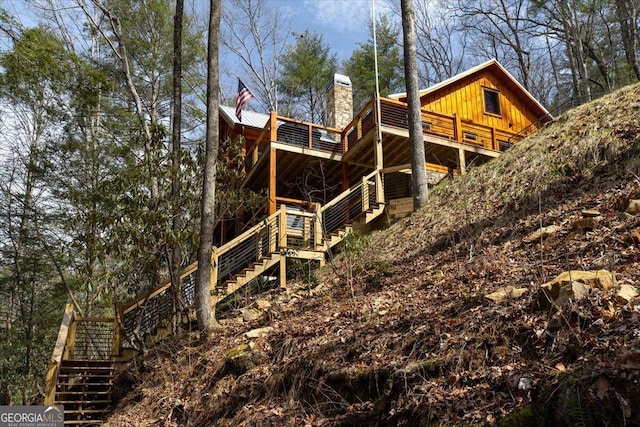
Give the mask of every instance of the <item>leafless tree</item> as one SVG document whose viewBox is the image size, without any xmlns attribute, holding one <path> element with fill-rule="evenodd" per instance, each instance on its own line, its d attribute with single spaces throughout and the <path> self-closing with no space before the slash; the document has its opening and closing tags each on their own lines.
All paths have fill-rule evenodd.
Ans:
<svg viewBox="0 0 640 427">
<path fill-rule="evenodd" d="M 287 39 L 290 34 L 290 27 L 284 14 L 279 10 L 268 9 L 266 0 L 227 0 L 222 15 L 221 43 L 241 64 L 243 70 L 229 70 L 231 75 L 238 77 L 242 74 L 243 80 L 251 89 L 256 96 L 256 101 L 260 102 L 267 111 L 278 111 L 278 92 L 277 81 L 279 69 L 279 59 L 284 51 Z"/>
</svg>

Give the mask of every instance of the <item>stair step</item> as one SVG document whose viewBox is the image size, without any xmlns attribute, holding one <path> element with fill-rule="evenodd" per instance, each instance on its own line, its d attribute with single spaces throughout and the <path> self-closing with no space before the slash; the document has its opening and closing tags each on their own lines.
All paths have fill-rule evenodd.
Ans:
<svg viewBox="0 0 640 427">
<path fill-rule="evenodd" d="M 66 360 L 63 360 L 62 363 L 63 366 L 112 366 L 113 364 L 112 360 L 94 359 L 70 359 Z"/>
<path fill-rule="evenodd" d="M 88 383 L 78 382 L 59 382 L 57 383 L 61 386 L 72 387 L 77 386 L 94 387 L 98 388 L 99 387 L 108 387 L 113 385 L 114 384 L 110 381 L 106 381 L 102 382 L 92 382 Z"/>
<path fill-rule="evenodd" d="M 56 404 L 63 405 L 65 405 L 65 412 L 67 409 L 66 405 L 105 405 L 103 404 L 109 405 L 111 404 L 111 400 L 56 400 Z"/>
<path fill-rule="evenodd" d="M 93 420 L 66 420 L 65 418 L 64 425 L 76 425 L 85 427 L 89 427 L 98 426 L 102 425 L 102 421 L 101 419 Z"/>
<path fill-rule="evenodd" d="M 82 372 L 85 371 L 108 372 L 114 369 L 111 365 L 107 366 L 70 366 L 63 363 L 60 368 L 61 371 L 69 371 L 71 372 L 78 371 Z"/>
</svg>

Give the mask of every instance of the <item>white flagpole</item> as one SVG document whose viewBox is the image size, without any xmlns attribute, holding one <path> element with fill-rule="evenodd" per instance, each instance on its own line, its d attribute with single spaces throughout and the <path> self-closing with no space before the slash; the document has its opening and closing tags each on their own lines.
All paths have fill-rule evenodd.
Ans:
<svg viewBox="0 0 640 427">
<path fill-rule="evenodd" d="M 375 4 L 375 0 L 371 0 L 372 20 L 373 37 L 374 57 L 375 79 L 375 87 L 376 91 L 375 96 L 376 100 L 377 122 L 377 143 L 380 144 L 382 143 L 381 119 L 381 107 L 380 100 L 379 79 L 378 67 L 377 48 L 376 23 Z M 381 168 L 382 165 L 375 164 L 377 168 Z"/>
</svg>

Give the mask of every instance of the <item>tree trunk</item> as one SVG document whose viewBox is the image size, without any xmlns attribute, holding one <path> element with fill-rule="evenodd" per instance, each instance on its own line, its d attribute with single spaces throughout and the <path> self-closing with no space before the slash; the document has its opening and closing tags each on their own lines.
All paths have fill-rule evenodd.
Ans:
<svg viewBox="0 0 640 427">
<path fill-rule="evenodd" d="M 415 38 L 415 26 L 412 0 L 401 0 L 404 47 L 404 57 L 405 77 L 407 92 L 407 108 L 411 153 L 412 177 L 412 192 L 415 211 L 426 204 L 428 197 L 428 181 L 425 166 L 425 148 L 422 130 L 421 109 L 419 94 Z"/>
<path fill-rule="evenodd" d="M 219 91 L 219 75 L 218 52 L 221 7 L 219 0 L 210 0 L 210 7 L 208 46 L 207 101 L 206 137 L 206 149 L 201 207 L 201 220 L 199 237 L 198 260 L 198 267 L 196 279 L 196 293 L 195 297 L 196 315 L 199 329 L 206 334 L 213 332 L 214 327 L 218 326 L 215 317 L 215 307 L 211 307 L 211 279 L 213 236 L 215 217 L 215 191 L 216 169 L 219 142 L 218 127 L 219 122 L 218 111 L 219 105 L 217 96 Z"/>
<path fill-rule="evenodd" d="M 169 264 L 172 288 L 173 315 L 173 331 L 177 330 L 179 319 L 179 313 L 182 307 L 180 275 L 182 260 L 182 254 L 180 240 L 180 233 L 182 225 L 181 192 L 181 126 L 182 90 L 181 86 L 182 72 L 182 33 L 184 0 L 176 0 L 176 6 L 174 20 L 174 38 L 173 45 L 174 49 L 173 68 L 173 88 L 172 101 L 173 107 L 172 122 L 172 174 L 171 199 L 173 207 L 172 220 L 171 258 Z"/>
<path fill-rule="evenodd" d="M 617 20 L 620 26 L 621 37 L 625 53 L 625 57 L 628 65 L 635 75 L 636 79 L 640 80 L 640 64 L 638 60 L 637 26 L 637 7 L 635 2 L 630 0 L 615 0 Z"/>
</svg>

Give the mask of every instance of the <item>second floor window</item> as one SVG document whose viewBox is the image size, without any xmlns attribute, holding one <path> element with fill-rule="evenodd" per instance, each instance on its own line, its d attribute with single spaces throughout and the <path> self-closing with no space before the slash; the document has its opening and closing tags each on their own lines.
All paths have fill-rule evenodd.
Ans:
<svg viewBox="0 0 640 427">
<path fill-rule="evenodd" d="M 499 93 L 498 91 L 486 88 L 483 88 L 484 102 L 484 109 L 486 113 L 497 115 L 501 115 Z"/>
</svg>

